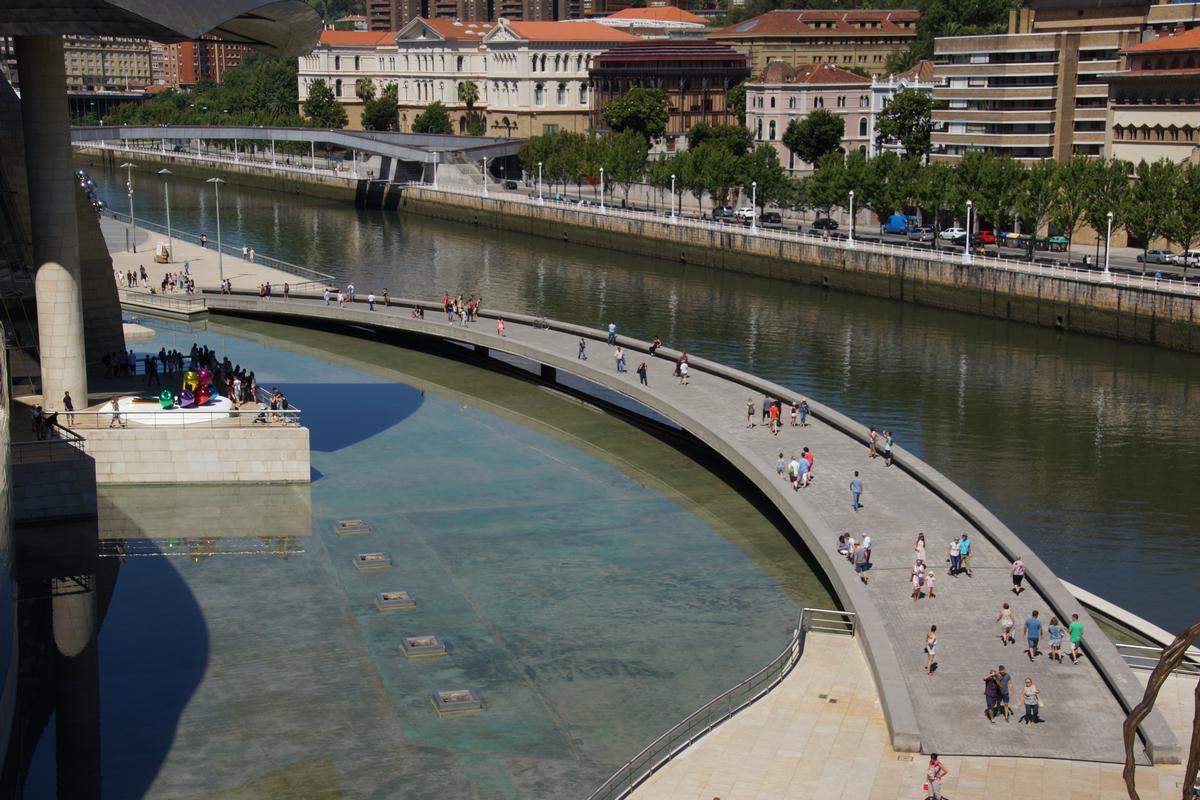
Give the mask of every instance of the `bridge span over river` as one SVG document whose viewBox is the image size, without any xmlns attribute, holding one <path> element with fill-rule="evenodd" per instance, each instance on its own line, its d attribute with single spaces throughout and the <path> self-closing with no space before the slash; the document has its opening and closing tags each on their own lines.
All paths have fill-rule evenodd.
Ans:
<svg viewBox="0 0 1200 800">
<path fill-rule="evenodd" d="M 997 518 L 945 476 L 897 445 L 892 468 L 867 455 L 865 426 L 810 398 L 811 424 L 772 435 L 766 426 L 745 427 L 748 397 L 759 411 L 764 393 L 788 403 L 805 395 L 689 353 L 691 379 L 683 386 L 672 374 L 677 352 L 665 347 L 650 358 L 647 342 L 619 336 L 630 370 L 618 373 L 604 332 L 575 325 L 489 311 L 467 327 L 448 323 L 440 305 L 400 299 L 369 311 L 364 294 L 343 308 L 310 294 L 266 301 L 250 294 L 205 294 L 207 310 L 305 326 L 354 327 L 360 335 L 395 335 L 462 344 L 464 356 L 516 364 L 549 383 L 583 380 L 626 397 L 676 423 L 745 475 L 784 517 L 813 556 L 843 607 L 858 614 L 858 642 L 869 663 L 895 750 L 971 755 L 1018 756 L 1113 762 L 1125 758 L 1120 730 L 1127 711 L 1141 699 L 1143 689 L 1110 641 L 1047 565 Z M 995 619 L 1003 601 L 1012 603 L 1019 624 L 1036 608 L 1044 621 L 1078 614 L 1085 625 L 1084 657 L 1078 666 L 1050 664 L 1044 654 L 1031 665 L 1018 645 L 1003 647 Z M 1013 705 L 1019 709 L 1018 680 L 1033 674 L 1054 717 L 1053 734 L 1016 725 L 989 725 L 984 715 L 982 676 L 1001 662 L 1013 673 Z M 1181 749 L 1163 718 L 1155 711 L 1141 726 L 1137 757 L 1141 763 L 1178 763 Z M 909 580 L 917 532 L 925 532 L 930 560 L 937 572 L 937 597 L 912 601 Z M 860 582 L 851 565 L 836 552 L 836 538 L 842 531 L 873 537 L 870 585 Z M 815 452 L 814 482 L 797 493 L 776 472 L 777 454 L 798 454 L 803 446 Z M 950 539 L 966 531 L 973 535 L 973 577 L 950 578 L 941 567 Z M 938 625 L 938 670 L 925 674 L 924 636 L 932 624 Z M 1017 557 L 1027 563 L 1027 590 L 1017 598 L 1011 593 L 1010 564 Z M 852 510 L 847 484 L 856 469 L 864 480 L 863 509 Z M 635 369 L 643 360 L 648 366 L 648 385 L 640 385 Z M 588 360 L 577 358 L 580 338 L 588 344 Z M 410 316 L 416 304 L 426 308 L 425 320 Z M 497 333 L 497 316 L 505 320 L 503 336 Z"/>
</svg>

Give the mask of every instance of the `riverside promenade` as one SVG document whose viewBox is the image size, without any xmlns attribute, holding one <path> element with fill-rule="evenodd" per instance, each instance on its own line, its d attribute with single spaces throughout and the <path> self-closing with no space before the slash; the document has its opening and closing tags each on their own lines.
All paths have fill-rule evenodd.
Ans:
<svg viewBox="0 0 1200 800">
<path fill-rule="evenodd" d="M 303 325 L 353 326 L 360 331 L 387 330 L 471 346 L 476 358 L 504 360 L 553 383 L 570 374 L 626 396 L 677 423 L 744 474 L 784 516 L 825 574 L 842 607 L 858 614 L 858 639 L 878 695 L 891 746 L 895 751 L 1116 762 L 1123 760 L 1121 725 L 1127 708 L 1140 699 L 1142 688 L 1117 651 L 1050 569 L 992 514 L 897 442 L 894 467 L 868 458 L 862 426 L 809 398 L 814 414 L 807 428 L 790 428 L 773 437 L 765 426 L 745 427 L 745 410 L 748 397 L 758 411 L 764 392 L 788 402 L 804 395 L 692 355 L 690 384 L 682 386 L 672 374 L 675 351 L 662 347 L 654 359 L 645 354 L 648 343 L 621 336 L 629 371 L 618 374 L 603 332 L 556 321 L 534 326 L 531 318 L 505 314 L 504 336 L 497 335 L 496 311 L 467 326 L 449 325 L 438 304 L 424 303 L 426 319 L 412 319 L 413 300 L 369 311 L 362 293 L 350 306 L 325 305 L 317 295 L 293 295 L 288 303 L 244 294 L 203 296 L 208 311 Z M 1078 666 L 1049 664 L 1044 654 L 1032 665 L 1017 646 L 1003 647 L 994 618 L 1005 600 L 1015 608 L 1019 625 L 1036 608 L 1045 622 L 1077 613 L 1085 624 L 1085 657 Z M 1014 707 L 1017 703 L 1016 682 L 1031 674 L 1047 704 L 1046 723 L 1033 728 L 1012 724 L 990 724 L 984 716 L 982 676 L 1003 662 L 1014 676 Z M 950 538 L 969 531 L 973 536 L 973 577 L 938 575 L 937 597 L 912 601 L 909 574 L 917 532 L 926 533 L 930 564 L 940 567 Z M 1153 713 L 1142 727 L 1137 760 L 1173 763 L 1179 759 L 1178 743 L 1161 715 Z M 870 586 L 861 584 L 848 561 L 836 554 L 836 536 L 843 531 L 870 535 L 874 541 Z M 776 473 L 777 454 L 796 455 L 805 445 L 815 453 L 815 479 L 811 487 L 796 493 Z M 1017 599 L 1011 592 L 1009 565 L 1018 556 L 1028 565 L 1027 590 Z M 934 623 L 938 626 L 937 671 L 925 674 L 924 635 Z M 864 508 L 852 510 L 847 486 L 854 469 L 862 474 Z M 640 386 L 635 368 L 647 361 L 649 386 Z M 589 360 L 576 358 L 580 337 L 587 341 Z M 870 421 L 885 428 L 887 420 Z"/>
</svg>

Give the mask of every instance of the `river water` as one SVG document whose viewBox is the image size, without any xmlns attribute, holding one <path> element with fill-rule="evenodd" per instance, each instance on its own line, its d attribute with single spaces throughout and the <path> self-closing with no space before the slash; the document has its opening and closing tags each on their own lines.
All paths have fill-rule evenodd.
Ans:
<svg viewBox="0 0 1200 800">
<path fill-rule="evenodd" d="M 336 274 L 355 283 L 360 293 L 388 288 L 393 296 L 439 296 L 445 291 L 482 295 L 487 307 L 527 312 L 598 327 L 615 320 L 620 332 L 644 338 L 660 335 L 666 343 L 769 378 L 829 404 L 865 423 L 894 431 L 897 443 L 921 456 L 987 505 L 1063 577 L 1176 632 L 1200 615 L 1200 543 L 1196 525 L 1200 511 L 1200 358 L 1141 346 L 699 268 L 655 259 L 652 246 L 640 257 L 431 220 L 399 212 L 357 210 L 348 205 L 224 184 L 221 222 L 225 243 L 253 245 L 257 252 Z M 211 188 L 199 181 L 171 179 L 171 220 L 178 229 L 215 236 Z M 137 216 L 164 221 L 161 183 L 142 180 L 135 199 Z M 124 175 L 98 174 L 102 195 L 114 208 L 125 209 Z"/>
</svg>

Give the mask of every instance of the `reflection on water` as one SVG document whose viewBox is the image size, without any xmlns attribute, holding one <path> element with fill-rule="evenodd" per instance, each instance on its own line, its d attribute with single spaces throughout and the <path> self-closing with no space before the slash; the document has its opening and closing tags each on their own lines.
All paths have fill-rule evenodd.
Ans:
<svg viewBox="0 0 1200 800">
<path fill-rule="evenodd" d="M 531 312 L 598 327 L 615 320 L 623 332 L 664 341 L 788 385 L 839 408 L 865 423 L 893 430 L 899 443 L 922 456 L 994 510 L 1062 576 L 1175 631 L 1194 621 L 1194 605 L 1169 600 L 1194 595 L 1195 576 L 1200 572 L 1200 546 L 1193 525 L 1200 513 L 1200 448 L 1200 359 L 1190 355 L 887 302 L 424 219 L 395 212 L 361 211 L 339 204 L 228 185 L 222 199 L 223 227 L 230 242 L 250 241 L 258 251 L 352 278 L 361 292 L 388 286 L 393 296 L 440 296 L 444 290 L 481 294 L 487 306 Z M 201 182 L 175 180 L 172 184 L 172 218 L 177 227 L 213 229 L 212 204 Z M 161 217 L 157 192 L 138 194 L 139 214 Z M 121 191 L 123 177 L 99 175 L 111 202 Z"/>
</svg>

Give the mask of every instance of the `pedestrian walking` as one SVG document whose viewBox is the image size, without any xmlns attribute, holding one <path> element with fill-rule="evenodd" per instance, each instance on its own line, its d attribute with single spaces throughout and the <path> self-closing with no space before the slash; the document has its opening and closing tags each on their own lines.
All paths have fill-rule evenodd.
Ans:
<svg viewBox="0 0 1200 800">
<path fill-rule="evenodd" d="M 931 599 L 936 598 L 935 588 L 936 578 L 934 571 L 931 569 L 925 570 L 925 585 L 927 597 Z"/>
<path fill-rule="evenodd" d="M 250 262 L 253 263 L 255 260 L 255 249 L 252 247 L 250 247 L 248 257 Z"/>
<path fill-rule="evenodd" d="M 639 365 L 636 371 L 639 377 L 640 384 L 644 386 L 648 386 L 648 370 L 646 362 L 642 361 Z"/>
<path fill-rule="evenodd" d="M 890 431 L 885 431 L 884 434 L 883 449 L 883 453 L 885 460 L 885 466 L 890 467 L 892 464 L 892 454 L 893 438 Z"/>
<path fill-rule="evenodd" d="M 943 800 L 943 796 L 941 793 L 941 781 L 950 773 L 940 761 L 936 752 L 931 755 L 929 764 L 927 768 L 926 778 L 928 786 L 929 795 L 927 800 Z"/>
<path fill-rule="evenodd" d="M 1079 659 L 1082 655 L 1081 650 L 1081 641 L 1084 628 L 1083 623 L 1080 622 L 1078 614 L 1072 614 L 1072 622 L 1068 625 L 1070 646 L 1069 656 L 1073 665 L 1077 665 Z"/>
<path fill-rule="evenodd" d="M 65 391 L 62 401 L 63 407 L 67 415 L 68 425 L 74 426 L 75 422 L 73 400 L 70 395 L 69 391 Z"/>
<path fill-rule="evenodd" d="M 608 326 L 607 342 L 610 346 L 616 344 L 617 327 L 615 322 L 610 322 Z"/>
<path fill-rule="evenodd" d="M 871 562 L 872 544 L 872 540 L 870 536 L 864 533 L 861 542 L 861 547 L 865 550 L 868 566 Z"/>
<path fill-rule="evenodd" d="M 330 306 L 331 294 L 330 290 L 327 287 L 324 291 L 323 296 L 324 303 L 326 306 Z"/>
<path fill-rule="evenodd" d="M 1066 630 L 1060 625 L 1056 616 L 1052 616 L 1047 629 L 1047 634 L 1049 649 L 1048 656 L 1050 660 L 1061 664 L 1063 659 L 1062 648 Z"/>
<path fill-rule="evenodd" d="M 1018 557 L 1013 563 L 1010 570 L 1013 586 L 1012 590 L 1015 595 L 1019 595 L 1023 590 L 1022 583 L 1025 576 L 1026 568 L 1022 560 Z"/>
<path fill-rule="evenodd" d="M 618 373 L 622 373 L 626 371 L 626 363 L 624 354 L 622 348 L 618 346 L 614 352 L 614 358 L 616 366 L 616 370 Z"/>
<path fill-rule="evenodd" d="M 936 668 L 935 665 L 937 634 L 937 625 L 933 624 L 925 638 L 925 651 L 927 658 L 926 673 L 931 675 Z"/>
<path fill-rule="evenodd" d="M 248 245 L 244 244 L 242 246 L 242 256 L 244 260 L 248 260 L 249 256 L 249 249 Z"/>
<path fill-rule="evenodd" d="M 998 668 L 996 675 L 996 680 L 999 690 L 999 701 L 1001 710 L 1007 722 L 1011 719 L 1010 689 L 1011 675 L 1007 673 L 1005 667 L 1001 664 Z"/>
<path fill-rule="evenodd" d="M 202 249 L 206 249 L 208 239 L 205 233 L 200 234 L 200 245 Z"/>
<path fill-rule="evenodd" d="M 290 292 L 290 288 L 289 283 L 285 281 L 283 285 L 283 298 L 284 302 L 287 302 L 289 297 Z"/>
<path fill-rule="evenodd" d="M 780 426 L 779 411 L 779 404 L 772 403 L 770 410 L 770 430 L 773 435 L 778 435 Z"/>
<path fill-rule="evenodd" d="M 1027 654 L 1031 663 L 1039 653 L 1038 647 L 1043 634 L 1041 621 L 1038 617 L 1039 613 L 1036 609 L 1031 612 L 1031 616 L 1024 622 L 1024 629 L 1027 642 Z"/>
<path fill-rule="evenodd" d="M 784 476 L 787 470 L 787 461 L 785 460 L 783 452 L 778 453 L 777 468 L 777 475 Z"/>
<path fill-rule="evenodd" d="M 808 462 L 807 478 L 809 483 L 815 478 L 814 465 L 814 455 L 807 446 L 802 449 L 801 459 Z"/>
<path fill-rule="evenodd" d="M 800 408 L 800 426 L 803 427 L 808 425 L 807 418 L 810 412 L 810 408 L 806 399 L 801 399 Z"/>
<path fill-rule="evenodd" d="M 865 586 L 869 581 L 866 572 L 869 567 L 869 556 L 867 548 L 860 544 L 854 552 L 853 558 L 856 572 Z"/>
<path fill-rule="evenodd" d="M 794 491 L 798 489 L 799 467 L 799 463 L 796 457 L 794 455 L 788 465 L 788 476 L 791 487 Z"/>
<path fill-rule="evenodd" d="M 190 275 L 190 260 L 185 258 L 183 265 L 183 271 L 185 276 Z"/>
<path fill-rule="evenodd" d="M 1012 634 L 1012 630 L 1015 626 L 1015 614 L 1006 601 L 995 620 L 1000 623 L 1002 643 L 1006 646 L 1010 643 L 1015 643 L 1015 639 Z"/>
<path fill-rule="evenodd" d="M 861 506 L 861 498 L 863 491 L 863 483 L 856 469 L 849 483 L 849 489 L 851 496 L 851 502 L 852 508 L 856 513 Z"/>
<path fill-rule="evenodd" d="M 110 402 L 110 407 L 112 415 L 109 427 L 109 429 L 118 425 L 123 428 L 127 427 L 127 423 L 120 413 L 119 396 L 113 395 Z"/>
<path fill-rule="evenodd" d="M 584 338 L 580 338 L 578 345 L 578 349 L 577 360 L 587 360 L 586 340 Z"/>
<path fill-rule="evenodd" d="M 924 532 L 918 533 L 918 535 L 914 545 L 915 559 L 922 563 L 926 561 L 926 544 Z"/>
<path fill-rule="evenodd" d="M 1041 704 L 1040 697 L 1040 692 L 1038 688 L 1034 683 L 1031 677 L 1026 677 L 1022 692 L 1022 699 L 1025 706 L 1025 715 L 1023 720 L 1027 726 L 1031 724 L 1037 724 L 1041 722 L 1039 713 Z"/>
<path fill-rule="evenodd" d="M 997 680 L 997 672 L 993 668 L 983 679 L 985 686 L 985 714 L 989 721 L 994 725 L 996 715 L 1001 712 L 1000 704 L 1001 706 L 999 684 Z"/>
<path fill-rule="evenodd" d="M 679 373 L 680 377 L 679 382 L 682 385 L 688 385 L 689 381 L 689 367 L 687 361 L 685 360 L 679 363 Z"/>
<path fill-rule="evenodd" d="M 870 426 L 867 438 L 868 456 L 873 459 L 877 457 L 878 455 L 876 447 L 878 435 L 874 427 Z"/>
<path fill-rule="evenodd" d="M 768 395 L 764 395 L 762 402 L 762 412 L 761 423 L 766 424 L 769 420 L 770 414 L 770 410 L 773 404 L 773 400 Z"/>
<path fill-rule="evenodd" d="M 372 312 L 374 311 L 375 296 L 373 292 L 368 294 L 368 310 Z"/>
<path fill-rule="evenodd" d="M 947 561 L 949 562 L 950 566 L 948 574 L 956 577 L 959 570 L 960 552 L 960 541 L 956 536 L 949 544 Z"/>
<path fill-rule="evenodd" d="M 927 578 L 924 563 L 919 560 L 914 563 L 910 573 L 910 584 L 912 587 L 912 598 L 915 603 L 921 598 Z"/>
<path fill-rule="evenodd" d="M 960 536 L 960 570 L 966 573 L 968 577 L 972 577 L 972 573 L 970 567 L 971 542 L 968 534 L 965 533 Z"/>
<path fill-rule="evenodd" d="M 505 336 L 504 332 L 505 324 L 503 318 L 497 318 L 497 335 L 503 337 Z"/>
<path fill-rule="evenodd" d="M 384 302 L 385 308 L 390 307 L 390 296 L 389 291 L 387 287 L 385 287 L 382 292 L 382 297 Z"/>
<path fill-rule="evenodd" d="M 810 469 L 809 462 L 802 457 L 797 460 L 797 489 L 806 488 L 809 484 L 809 480 Z"/>
<path fill-rule="evenodd" d="M 748 398 L 746 406 L 746 428 L 753 428 L 754 426 L 753 418 L 755 409 L 753 398 Z"/>
</svg>

